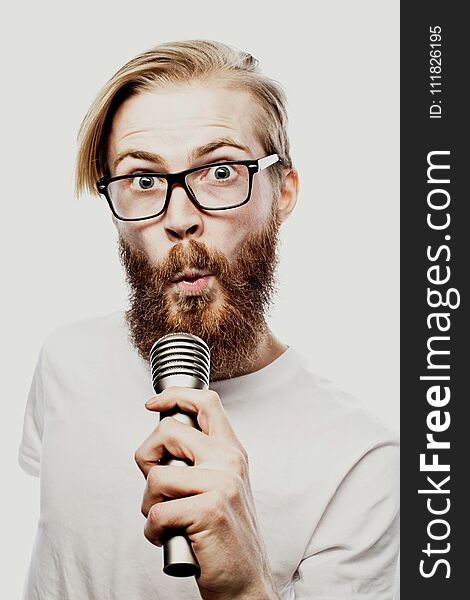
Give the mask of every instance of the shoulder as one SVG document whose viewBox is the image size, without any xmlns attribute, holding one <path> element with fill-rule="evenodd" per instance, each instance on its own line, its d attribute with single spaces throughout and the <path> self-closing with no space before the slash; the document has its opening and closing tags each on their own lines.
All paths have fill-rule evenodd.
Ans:
<svg viewBox="0 0 470 600">
<path fill-rule="evenodd" d="M 102 316 L 74 321 L 59 326 L 52 330 L 46 338 L 44 344 L 46 350 L 53 351 L 74 342 L 79 343 L 102 340 L 109 340 L 110 336 L 114 337 L 126 332 L 125 317 L 124 312 L 120 311 L 108 315 Z"/>
<path fill-rule="evenodd" d="M 316 443 L 321 440 L 326 451 L 335 453 L 335 447 L 344 456 L 349 456 L 350 460 L 357 460 L 375 448 L 388 446 L 391 460 L 397 461 L 399 442 L 397 433 L 385 423 L 361 400 L 342 390 L 326 379 L 313 372 L 304 358 L 298 355 L 297 364 L 291 378 L 290 393 L 297 415 L 302 415 L 302 419 L 298 419 L 297 426 L 307 430 L 316 439 Z"/>
<path fill-rule="evenodd" d="M 42 350 L 43 360 L 49 363 L 71 362 L 78 359 L 82 362 L 88 358 L 94 360 L 101 356 L 111 353 L 126 351 L 133 352 L 128 335 L 124 312 L 120 311 L 109 315 L 80 320 L 62 325 L 53 330 L 45 339 Z"/>
</svg>

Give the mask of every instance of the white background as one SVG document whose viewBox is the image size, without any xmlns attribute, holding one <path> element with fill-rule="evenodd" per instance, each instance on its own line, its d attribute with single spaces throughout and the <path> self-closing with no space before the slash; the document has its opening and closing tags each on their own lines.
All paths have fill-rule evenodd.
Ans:
<svg viewBox="0 0 470 600">
<path fill-rule="evenodd" d="M 77 128 L 99 88 L 126 60 L 158 43 L 176 39 L 211 38 L 251 51 L 260 61 L 265 73 L 283 83 L 288 95 L 293 158 L 301 179 L 300 199 L 295 213 L 283 228 L 280 276 L 281 289 L 271 321 L 275 333 L 308 357 L 313 370 L 360 398 L 393 429 L 398 430 L 399 359 L 398 355 L 399 295 L 398 263 L 399 159 L 398 2 L 356 1 L 267 2 L 263 1 L 129 2 L 83 0 L 75 5 L 65 2 L 24 2 L 6 10 L 2 34 L 2 178 L 1 209 L 3 398 L 2 417 L 2 553 L 2 565 L 8 566 L 0 584 L 2 598 L 19 598 L 33 542 L 38 517 L 39 481 L 24 474 L 16 464 L 26 397 L 40 345 L 52 328 L 69 321 L 112 312 L 126 306 L 126 291 L 116 252 L 115 234 L 105 201 L 90 198 L 76 199 L 72 193 Z"/>
</svg>

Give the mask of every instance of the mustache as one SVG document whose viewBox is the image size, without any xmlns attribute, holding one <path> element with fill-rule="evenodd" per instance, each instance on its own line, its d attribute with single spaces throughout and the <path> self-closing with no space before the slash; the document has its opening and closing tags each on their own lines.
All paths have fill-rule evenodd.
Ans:
<svg viewBox="0 0 470 600">
<path fill-rule="evenodd" d="M 230 271 L 230 265 L 228 259 L 222 252 L 208 247 L 203 243 L 196 240 L 191 240 L 187 243 L 178 243 L 171 248 L 166 257 L 156 264 L 152 264 L 142 250 L 132 249 L 121 237 L 119 245 L 119 250 L 121 262 L 126 265 L 127 278 L 133 287 L 141 289 L 151 284 L 161 291 L 169 281 L 185 270 L 196 270 L 207 271 L 223 280 L 227 278 Z"/>
<path fill-rule="evenodd" d="M 154 267 L 155 276 L 164 281 L 171 279 L 184 270 L 195 269 L 193 270 L 208 271 L 214 275 L 223 277 L 229 272 L 229 263 L 225 255 L 219 251 L 209 248 L 204 244 L 195 240 L 191 240 L 186 245 L 181 243 L 172 247 L 167 257 L 159 264 Z"/>
</svg>

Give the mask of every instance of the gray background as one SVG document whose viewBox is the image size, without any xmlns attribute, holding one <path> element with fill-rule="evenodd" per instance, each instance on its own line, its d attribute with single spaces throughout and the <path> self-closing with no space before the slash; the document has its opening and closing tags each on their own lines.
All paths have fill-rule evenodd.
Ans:
<svg viewBox="0 0 470 600">
<path fill-rule="evenodd" d="M 398 343 L 399 93 L 399 1 L 227 2 L 84 2 L 74 5 L 57 2 L 27 2 L 8 9 L 2 35 L 2 223 L 2 356 L 4 386 L 2 425 L 2 511 L 3 565 L 10 565 L 0 585 L 4 597 L 19 598 L 34 538 L 38 515 L 39 481 L 22 473 L 16 462 L 26 396 L 41 342 L 53 328 L 68 321 L 104 314 L 126 307 L 126 291 L 116 254 L 115 233 L 104 200 L 73 197 L 73 175 L 78 125 L 101 85 L 129 58 L 162 41 L 202 37 L 220 40 L 248 50 L 258 58 L 265 73 L 283 83 L 289 98 L 290 132 L 294 162 L 300 174 L 301 190 L 297 209 L 283 228 L 279 293 L 270 324 L 281 339 L 308 356 L 312 369 L 361 399 L 392 428 L 398 431 L 399 381 Z"/>
</svg>

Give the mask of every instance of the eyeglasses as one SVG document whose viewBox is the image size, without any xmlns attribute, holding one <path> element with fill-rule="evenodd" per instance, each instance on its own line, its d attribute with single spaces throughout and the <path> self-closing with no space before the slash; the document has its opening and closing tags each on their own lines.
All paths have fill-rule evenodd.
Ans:
<svg viewBox="0 0 470 600">
<path fill-rule="evenodd" d="M 193 204 L 202 210 L 226 210 L 245 205 L 250 199 L 254 174 L 262 171 L 280 160 L 276 153 L 256 160 L 224 161 L 207 164 L 176 173 L 141 172 L 108 178 L 102 178 L 96 183 L 98 192 L 104 195 L 114 216 L 121 221 L 137 221 L 154 218 L 164 213 L 168 206 L 174 185 L 182 186 Z"/>
</svg>

